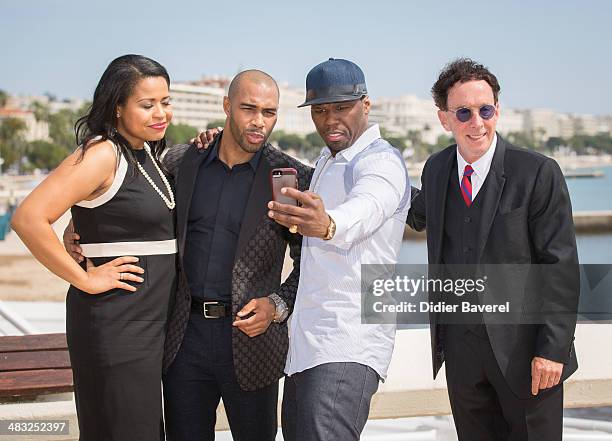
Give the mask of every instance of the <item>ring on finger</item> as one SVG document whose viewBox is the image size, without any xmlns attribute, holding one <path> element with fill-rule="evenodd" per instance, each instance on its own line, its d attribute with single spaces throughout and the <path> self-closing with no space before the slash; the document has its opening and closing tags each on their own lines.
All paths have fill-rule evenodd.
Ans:
<svg viewBox="0 0 612 441">
<path fill-rule="evenodd" d="M 120 281 L 123 280 L 124 273 L 122 272 L 120 272 L 119 275 L 119 279 Z"/>
<path fill-rule="evenodd" d="M 293 225 L 289 228 L 289 232 L 293 234 L 297 233 L 298 229 L 298 226 L 294 224 L 295 225 Z"/>
</svg>

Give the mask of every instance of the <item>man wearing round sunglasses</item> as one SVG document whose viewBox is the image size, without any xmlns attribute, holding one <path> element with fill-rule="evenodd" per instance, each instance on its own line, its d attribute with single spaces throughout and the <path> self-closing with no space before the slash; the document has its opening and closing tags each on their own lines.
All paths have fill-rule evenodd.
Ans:
<svg viewBox="0 0 612 441">
<path fill-rule="evenodd" d="M 547 264 L 546 278 L 537 281 L 536 298 L 513 299 L 512 307 L 524 312 L 529 300 L 539 302 L 544 310 L 557 308 L 568 313 L 562 317 L 543 316 L 536 322 L 518 322 L 494 323 L 488 313 L 477 314 L 467 322 L 458 324 L 443 314 L 430 314 L 434 377 L 445 361 L 448 392 L 459 440 L 562 440 L 563 381 L 577 369 L 573 343 L 579 288 L 578 263 L 570 200 L 562 173 L 555 161 L 540 154 L 513 146 L 495 132 L 500 113 L 498 99 L 500 87 L 496 77 L 485 67 L 469 59 L 457 59 L 445 67 L 432 89 L 441 125 L 453 134 L 457 143 L 431 156 L 423 169 L 421 191 L 414 189 L 407 224 L 419 231 L 426 227 L 429 263 L 444 267 L 444 272 L 452 277 L 464 276 L 465 266 L 476 272 L 483 265 L 505 266 L 496 276 L 503 286 L 518 287 L 518 291 L 528 292 L 529 281 L 526 275 L 505 270 L 508 264 Z"/>
</svg>

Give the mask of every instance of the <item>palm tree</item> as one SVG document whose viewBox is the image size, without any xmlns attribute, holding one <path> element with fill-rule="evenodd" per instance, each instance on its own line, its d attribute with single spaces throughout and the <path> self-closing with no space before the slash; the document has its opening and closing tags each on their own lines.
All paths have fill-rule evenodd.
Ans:
<svg viewBox="0 0 612 441">
<path fill-rule="evenodd" d="M 48 105 L 38 101 L 33 101 L 30 106 L 30 110 L 32 110 L 37 121 L 40 122 L 49 122 L 50 112 Z"/>
</svg>

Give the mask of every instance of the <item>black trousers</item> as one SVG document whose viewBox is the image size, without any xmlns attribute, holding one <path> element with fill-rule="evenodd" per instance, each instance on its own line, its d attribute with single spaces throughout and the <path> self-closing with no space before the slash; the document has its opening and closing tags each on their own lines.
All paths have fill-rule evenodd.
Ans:
<svg viewBox="0 0 612 441">
<path fill-rule="evenodd" d="M 529 440 L 546 441 L 562 441 L 563 391 L 563 384 L 550 389 L 540 391 L 537 396 L 524 399 L 518 398 L 510 389 L 497 363 L 486 332 L 475 332 L 462 325 L 447 325 L 444 344 L 447 384 L 451 406 L 459 441 L 525 441 Z"/>
<path fill-rule="evenodd" d="M 277 431 L 278 381 L 257 391 L 243 391 L 237 381 L 233 364 L 231 335 L 232 331 L 232 318 L 206 319 L 201 315 L 192 312 L 180 350 L 164 378 L 164 411 L 166 423 L 167 441 L 212 441 L 215 437 L 216 410 L 222 397 L 234 441 L 274 441 Z"/>
</svg>

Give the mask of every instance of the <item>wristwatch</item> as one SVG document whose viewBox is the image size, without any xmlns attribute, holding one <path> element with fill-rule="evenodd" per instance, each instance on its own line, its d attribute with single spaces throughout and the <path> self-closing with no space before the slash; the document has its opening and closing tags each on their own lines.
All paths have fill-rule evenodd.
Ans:
<svg viewBox="0 0 612 441">
<path fill-rule="evenodd" d="M 336 226 L 335 222 L 332 217 L 328 215 L 330 221 L 326 234 L 322 239 L 324 240 L 328 240 L 332 239 L 336 231 Z"/>
<path fill-rule="evenodd" d="M 273 293 L 268 296 L 269 301 L 275 306 L 275 312 L 273 320 L 276 323 L 282 323 L 287 318 L 289 314 L 289 310 L 284 300 L 276 293 Z"/>
</svg>

